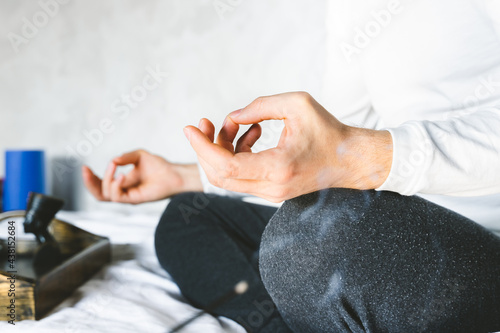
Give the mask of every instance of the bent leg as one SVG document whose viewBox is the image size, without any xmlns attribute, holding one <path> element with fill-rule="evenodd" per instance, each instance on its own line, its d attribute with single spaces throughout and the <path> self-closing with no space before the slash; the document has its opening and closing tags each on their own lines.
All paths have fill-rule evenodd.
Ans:
<svg viewBox="0 0 500 333">
<path fill-rule="evenodd" d="M 285 203 L 272 218 L 262 237 L 260 265 L 262 280 L 289 327 L 296 332 L 488 332 L 500 330 L 500 239 L 479 225 L 455 213 L 417 197 L 404 197 L 394 193 L 340 189 L 330 189 L 296 198 Z"/>
<path fill-rule="evenodd" d="M 227 293 L 239 282 L 245 279 L 249 284 L 249 290 L 244 294 L 239 296 L 215 309 L 214 314 L 230 318 L 238 322 L 250 332 L 289 332 L 261 281 L 258 269 L 258 251 L 263 230 L 276 210 L 275 208 L 245 203 L 238 199 L 209 195 L 202 193 L 185 193 L 173 198 L 164 213 L 156 230 L 155 241 L 157 255 L 160 263 L 176 282 L 184 296 L 195 306 L 204 308 Z"/>
</svg>

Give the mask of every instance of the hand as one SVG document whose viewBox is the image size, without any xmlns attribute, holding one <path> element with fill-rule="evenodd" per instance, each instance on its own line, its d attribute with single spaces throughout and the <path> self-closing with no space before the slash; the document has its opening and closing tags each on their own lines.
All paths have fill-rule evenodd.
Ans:
<svg viewBox="0 0 500 333">
<path fill-rule="evenodd" d="M 373 189 L 379 187 L 388 176 L 392 162 L 392 139 L 389 132 L 364 129 L 352 127 L 343 124 L 318 104 L 309 94 L 298 92 L 259 98 L 245 108 L 231 113 L 226 119 L 215 143 L 214 138 L 215 129 L 212 123 L 206 119 L 202 119 L 198 128 L 191 126 L 185 128 L 185 134 L 196 152 L 210 182 L 214 185 L 228 190 L 246 193 L 258 196 L 273 202 L 278 202 L 325 188 L 338 187 L 358 189 Z M 252 153 L 251 148 L 261 135 L 261 130 L 258 123 L 270 119 L 284 120 L 285 126 L 277 147 L 258 153 Z M 233 143 L 241 124 L 253 124 L 251 128 L 240 138 L 234 148 Z"/>
<path fill-rule="evenodd" d="M 175 194 L 188 191 L 202 191 L 202 186 L 197 167 L 196 165 L 182 165 L 170 163 L 161 157 L 142 150 L 137 150 L 113 159 L 109 165 L 102 180 L 93 173 L 91 169 L 86 166 L 82 167 L 83 179 L 86 187 L 94 197 L 101 201 L 109 201 L 135 204 L 165 199 Z M 120 174 L 115 179 L 115 173 L 117 166 L 121 166 L 133 163 L 134 167 L 127 175 Z"/>
</svg>

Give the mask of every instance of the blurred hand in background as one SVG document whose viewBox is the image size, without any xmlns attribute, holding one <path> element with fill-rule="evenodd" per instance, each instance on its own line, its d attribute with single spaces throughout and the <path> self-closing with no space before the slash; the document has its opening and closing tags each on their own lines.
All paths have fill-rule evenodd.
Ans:
<svg viewBox="0 0 500 333">
<path fill-rule="evenodd" d="M 102 179 L 95 175 L 93 171 L 87 166 L 83 166 L 82 171 L 83 180 L 86 187 L 95 198 L 101 201 L 108 201 L 133 204 L 137 204 L 165 199 L 179 193 L 194 191 L 202 191 L 203 187 L 200 178 L 199 172 L 196 164 L 185 165 L 172 163 L 157 155 L 152 154 L 144 150 L 136 150 L 122 155 L 113 159 L 109 164 Z M 115 175 L 118 166 L 123 166 L 131 164 L 135 167 L 129 173 Z"/>
</svg>

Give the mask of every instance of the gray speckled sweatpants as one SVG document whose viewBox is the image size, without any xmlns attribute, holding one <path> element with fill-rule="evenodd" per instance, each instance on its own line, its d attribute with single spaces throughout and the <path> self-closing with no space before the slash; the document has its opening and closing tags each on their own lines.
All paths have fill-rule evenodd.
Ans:
<svg viewBox="0 0 500 333">
<path fill-rule="evenodd" d="M 500 238 L 473 222 L 455 213 L 417 197 L 405 197 L 389 192 L 359 191 L 343 189 L 330 189 L 296 198 L 285 203 L 271 219 L 262 237 L 260 252 L 260 273 L 265 286 L 288 326 L 295 332 L 441 332 L 487 332 L 500 331 Z"/>
<path fill-rule="evenodd" d="M 215 309 L 212 313 L 234 319 L 252 333 L 287 333 L 292 330 L 297 333 L 390 332 L 401 333 L 436 332 L 443 333 L 500 331 L 500 239 L 479 225 L 457 214 L 417 197 L 405 197 L 389 192 L 361 191 L 341 189 L 331 189 L 307 195 L 288 201 L 279 209 L 246 203 L 238 199 L 197 193 L 184 193 L 173 198 L 158 224 L 155 241 L 158 260 L 178 284 L 183 294 L 193 305 L 203 308 L 228 291 L 239 281 L 246 280 L 251 285 L 248 291 Z"/>
</svg>

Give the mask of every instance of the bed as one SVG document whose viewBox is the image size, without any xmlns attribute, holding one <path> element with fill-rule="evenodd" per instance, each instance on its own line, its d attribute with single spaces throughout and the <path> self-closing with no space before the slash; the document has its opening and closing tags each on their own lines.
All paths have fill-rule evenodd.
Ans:
<svg viewBox="0 0 500 333">
<path fill-rule="evenodd" d="M 72 223 L 81 228 L 93 233 L 110 238 L 112 245 L 112 262 L 94 276 L 44 318 L 38 321 L 29 320 L 18 322 L 14 326 L 5 322 L 0 322 L 0 332 L 31 332 L 35 333 L 54 332 L 75 333 L 92 332 L 101 333 L 120 332 L 143 332 L 154 333 L 167 332 L 181 322 L 199 312 L 199 310 L 189 305 L 182 296 L 178 288 L 166 272 L 160 267 L 154 252 L 154 231 L 159 218 L 159 214 L 118 213 L 109 211 L 95 212 L 64 212 L 57 213 L 57 218 Z M 218 318 L 205 314 L 181 331 L 186 333 L 191 332 L 214 332 L 245 333 L 244 329 L 232 320 L 222 317 Z"/>
</svg>

